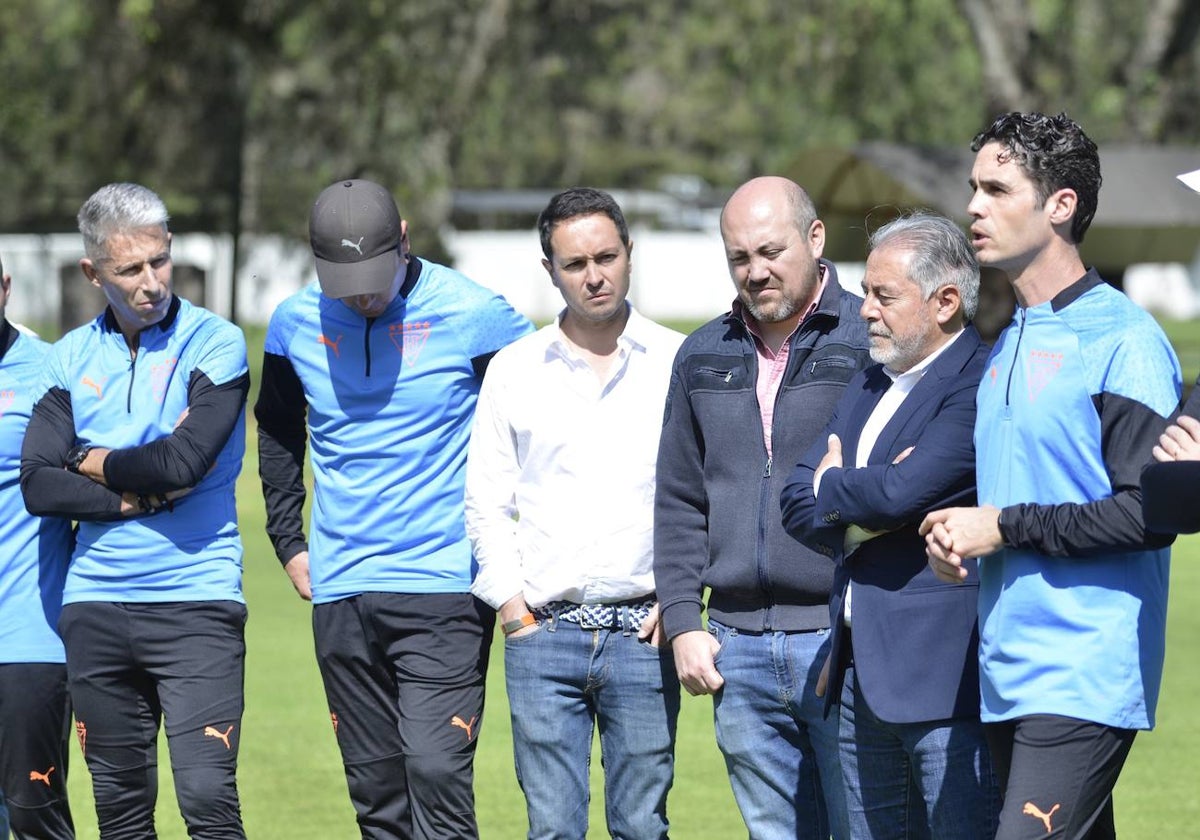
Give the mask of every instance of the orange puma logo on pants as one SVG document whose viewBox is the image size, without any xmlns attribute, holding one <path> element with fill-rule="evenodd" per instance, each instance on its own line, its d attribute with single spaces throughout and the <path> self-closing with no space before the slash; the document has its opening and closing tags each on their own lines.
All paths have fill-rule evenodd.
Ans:
<svg viewBox="0 0 1200 840">
<path fill-rule="evenodd" d="M 234 727 L 230 725 L 227 730 L 223 733 L 211 726 L 204 727 L 203 735 L 207 737 L 213 737 L 222 741 L 225 745 L 227 749 L 231 749 L 229 739 L 229 737 Z"/>
<path fill-rule="evenodd" d="M 1045 825 L 1047 835 L 1052 831 L 1051 817 L 1060 807 L 1060 803 L 1053 806 L 1049 812 L 1043 812 L 1035 805 L 1031 802 L 1025 802 L 1022 813 L 1039 819 Z"/>
<path fill-rule="evenodd" d="M 451 717 L 450 725 L 464 729 L 466 733 L 468 742 L 472 737 L 472 730 L 477 719 L 477 717 L 472 717 L 469 722 L 464 722 L 458 715 Z"/>
<path fill-rule="evenodd" d="M 43 781 L 49 788 L 50 784 L 50 776 L 54 771 L 56 767 L 52 766 L 44 773 L 41 773 L 35 770 L 31 770 L 29 776 L 30 781 Z"/>
</svg>

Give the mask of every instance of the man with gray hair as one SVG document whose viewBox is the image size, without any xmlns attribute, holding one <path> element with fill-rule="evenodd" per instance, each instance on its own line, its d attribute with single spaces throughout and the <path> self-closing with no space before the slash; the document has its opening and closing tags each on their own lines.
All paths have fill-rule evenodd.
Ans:
<svg viewBox="0 0 1200 840">
<path fill-rule="evenodd" d="M 32 513 L 78 521 L 77 540 L 66 579 L 60 620 L 79 743 L 92 776 L 100 834 L 107 840 L 154 837 L 157 732 L 164 718 L 178 803 L 192 839 L 244 838 L 235 778 L 243 700 L 245 606 L 241 588 L 241 556 L 234 491 L 244 452 L 244 405 L 249 385 L 244 338 L 236 326 L 174 295 L 167 210 L 157 195 L 141 185 L 121 183 L 102 187 L 86 201 L 77 216 L 87 255 L 79 262 L 86 278 L 104 294 L 108 307 L 94 320 L 68 333 L 50 348 L 22 449 L 21 482 L 26 506 Z"/>
<path fill-rule="evenodd" d="M 871 237 L 861 314 L 868 324 L 873 365 L 849 383 L 825 432 L 794 469 L 780 499 L 788 533 L 837 562 L 830 609 L 833 629 L 825 707 L 840 703 L 839 745 L 852 838 L 989 838 L 995 830 L 998 798 L 979 717 L 976 603 L 978 581 L 973 562 L 965 585 L 953 589 L 934 578 L 917 528 L 927 511 L 949 505 L 975 503 L 974 445 L 975 396 L 988 351 L 971 323 L 978 302 L 979 268 L 965 235 L 948 218 L 917 212 L 886 224 Z"/>
</svg>

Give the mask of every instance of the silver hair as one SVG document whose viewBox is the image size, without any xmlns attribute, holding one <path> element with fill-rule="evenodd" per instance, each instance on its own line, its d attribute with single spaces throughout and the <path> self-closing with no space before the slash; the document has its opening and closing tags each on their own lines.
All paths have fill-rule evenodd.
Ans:
<svg viewBox="0 0 1200 840">
<path fill-rule="evenodd" d="M 964 320 L 970 323 L 977 312 L 980 280 L 980 268 L 973 249 L 963 231 L 951 220 L 935 213 L 919 210 L 904 215 L 884 225 L 869 236 L 868 247 L 873 252 L 885 247 L 898 247 L 913 255 L 909 264 L 909 279 L 917 284 L 926 301 L 943 285 L 952 285 L 958 288 Z"/>
<path fill-rule="evenodd" d="M 165 232 L 169 216 L 165 205 L 158 195 L 146 187 L 132 183 L 113 183 L 100 188 L 85 201 L 77 216 L 78 227 L 84 241 L 85 251 L 89 259 L 96 260 L 107 256 L 105 241 L 116 233 L 161 225 Z"/>
</svg>

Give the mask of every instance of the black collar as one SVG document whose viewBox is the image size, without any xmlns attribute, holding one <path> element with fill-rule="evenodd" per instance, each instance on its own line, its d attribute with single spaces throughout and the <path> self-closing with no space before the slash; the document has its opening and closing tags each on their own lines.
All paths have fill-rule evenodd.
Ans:
<svg viewBox="0 0 1200 840">
<path fill-rule="evenodd" d="M 1079 279 L 1056 295 L 1051 301 L 1052 311 L 1057 313 L 1091 289 L 1105 283 L 1095 268 L 1091 268 Z"/>
<path fill-rule="evenodd" d="M 162 320 L 143 329 L 149 329 L 156 327 L 163 331 L 170 329 L 181 307 L 181 300 L 178 296 L 173 294 L 167 313 Z M 120 328 L 110 307 L 105 308 L 103 325 L 105 329 L 112 332 L 120 332 Z"/>
<path fill-rule="evenodd" d="M 403 298 L 407 299 L 413 290 L 422 272 L 422 264 L 419 258 L 410 254 L 406 269 L 406 275 L 398 294 Z"/>
<path fill-rule="evenodd" d="M 0 361 L 2 361 L 7 352 L 17 340 L 20 334 L 6 319 L 0 319 Z"/>
</svg>

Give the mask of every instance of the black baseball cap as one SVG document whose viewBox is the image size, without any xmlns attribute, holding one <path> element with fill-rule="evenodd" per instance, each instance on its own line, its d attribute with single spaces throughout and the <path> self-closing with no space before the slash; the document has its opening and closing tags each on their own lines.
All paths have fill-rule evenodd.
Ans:
<svg viewBox="0 0 1200 840">
<path fill-rule="evenodd" d="M 315 260 L 318 279 L 323 293 L 331 298 L 382 293 L 390 287 L 400 267 L 401 219 L 395 202 L 388 190 L 374 182 L 358 179 L 337 182 L 322 191 L 313 205 L 309 225 L 310 241 Z"/>
</svg>

